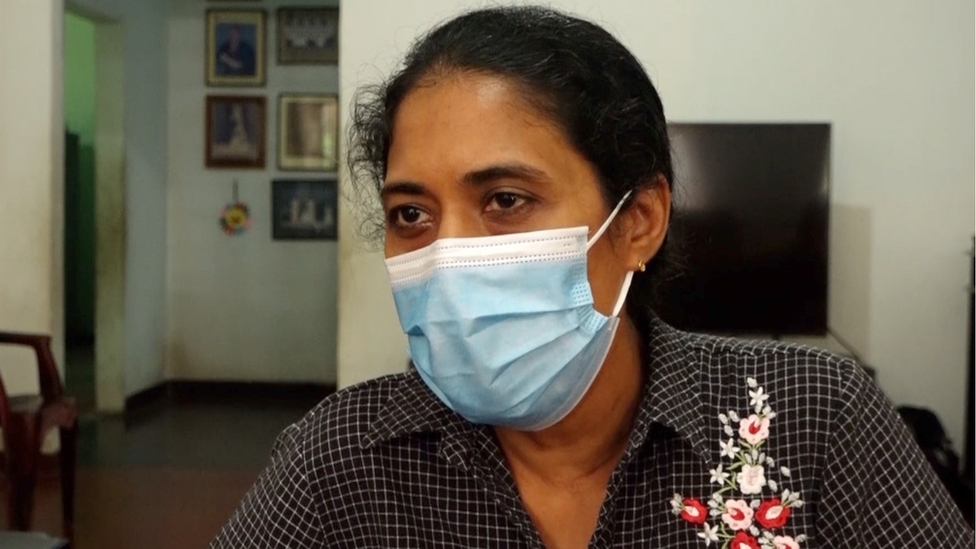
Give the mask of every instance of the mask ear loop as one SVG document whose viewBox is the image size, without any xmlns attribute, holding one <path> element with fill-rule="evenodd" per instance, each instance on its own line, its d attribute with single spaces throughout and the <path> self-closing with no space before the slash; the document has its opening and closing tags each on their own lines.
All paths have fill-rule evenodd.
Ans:
<svg viewBox="0 0 976 549">
<path fill-rule="evenodd" d="M 633 193 L 629 190 L 620 200 L 606 220 L 592 237 L 587 241 L 587 249 L 588 251 L 605 232 L 613 220 L 622 208 L 626 200 Z M 633 271 L 628 271 L 625 277 L 624 282 L 613 309 L 612 317 L 618 316 L 624 305 L 630 287 L 632 282 L 633 275 Z"/>
<path fill-rule="evenodd" d="M 633 271 L 628 271 L 625 276 L 624 282 L 618 297 L 611 316 L 613 317 L 617 317 L 625 304 L 634 273 Z"/>
<path fill-rule="evenodd" d="M 615 207 L 614 209 L 605 221 L 592 237 L 587 241 L 587 250 L 589 250 L 601 236 L 602 236 L 621 209 L 626 200 L 631 195 L 632 191 L 628 191 L 621 199 Z"/>
</svg>

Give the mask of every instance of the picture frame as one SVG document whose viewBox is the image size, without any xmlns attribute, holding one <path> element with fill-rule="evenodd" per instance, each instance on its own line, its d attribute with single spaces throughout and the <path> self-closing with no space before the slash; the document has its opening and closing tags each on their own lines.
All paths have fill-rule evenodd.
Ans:
<svg viewBox="0 0 976 549">
<path fill-rule="evenodd" d="M 278 108 L 278 169 L 285 171 L 335 171 L 338 165 L 338 100 L 337 95 L 284 93 L 279 95 Z"/>
<path fill-rule="evenodd" d="M 266 10 L 210 9 L 206 13 L 206 85 L 212 87 L 264 87 L 266 79 Z"/>
<path fill-rule="evenodd" d="M 205 166 L 209 168 L 242 168 L 261 169 L 265 168 L 266 146 L 266 98 L 262 96 L 244 95 L 207 95 L 206 100 L 205 127 Z"/>
<path fill-rule="evenodd" d="M 276 18 L 277 32 L 277 63 L 283 65 L 330 65 L 338 63 L 339 30 L 339 9 L 334 7 L 284 7 L 278 9 Z"/>
<path fill-rule="evenodd" d="M 316 179 L 277 179 L 272 181 L 272 240 L 336 240 L 338 223 L 338 183 L 335 177 Z"/>
</svg>

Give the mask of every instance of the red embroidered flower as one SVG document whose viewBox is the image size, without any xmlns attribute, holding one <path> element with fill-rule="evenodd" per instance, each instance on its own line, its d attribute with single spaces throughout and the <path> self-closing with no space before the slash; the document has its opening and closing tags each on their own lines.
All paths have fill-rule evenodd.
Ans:
<svg viewBox="0 0 976 549">
<path fill-rule="evenodd" d="M 784 526 L 791 512 L 791 508 L 783 506 L 778 498 L 765 501 L 761 504 L 755 514 L 755 518 L 764 528 L 769 529 L 780 528 Z"/>
<path fill-rule="evenodd" d="M 704 523 L 707 518 L 707 511 L 700 501 L 689 498 L 683 500 L 684 507 L 680 514 L 683 519 L 693 524 L 699 525 Z"/>
<path fill-rule="evenodd" d="M 756 538 L 743 531 L 739 531 L 731 541 L 730 546 L 729 544 L 730 549 L 761 549 L 761 548 Z"/>
</svg>

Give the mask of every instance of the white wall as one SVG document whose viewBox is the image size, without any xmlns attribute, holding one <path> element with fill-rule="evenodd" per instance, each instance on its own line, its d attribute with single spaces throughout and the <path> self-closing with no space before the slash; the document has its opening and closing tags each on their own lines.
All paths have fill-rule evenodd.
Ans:
<svg viewBox="0 0 976 549">
<path fill-rule="evenodd" d="M 856 2 L 780 2 L 776 1 L 700 2 L 564 0 L 551 3 L 602 23 L 642 60 L 661 94 L 670 121 L 830 121 L 833 125 L 830 322 L 878 371 L 880 384 L 896 403 L 913 403 L 935 409 L 960 447 L 963 441 L 968 331 L 966 286 L 970 267 L 965 255 L 974 226 L 974 4 L 960 0 L 931 4 L 909 0 Z M 357 248 L 354 224 L 346 210 L 340 234 L 340 296 L 339 383 L 343 386 L 386 373 L 402 371 L 405 353 L 380 256 Z M 385 73 L 419 31 L 472 3 L 442 0 L 408 3 L 386 0 L 361 0 L 343 5 L 340 62 L 344 69 L 343 96 L 350 99 L 356 87 Z M 348 122 L 348 107 L 340 115 Z"/>
<path fill-rule="evenodd" d="M 124 43 L 124 86 L 125 186 L 126 234 L 125 247 L 124 348 L 123 352 L 124 392 L 128 397 L 163 380 L 165 322 L 166 222 L 166 192 L 167 148 L 166 138 L 167 106 L 165 92 L 167 87 L 166 38 L 166 17 L 168 0 L 71 0 L 70 7 L 98 19 L 110 19 L 121 25 Z"/>
<path fill-rule="evenodd" d="M 271 241 L 271 180 L 277 178 L 318 178 L 322 172 L 277 172 L 277 100 L 280 92 L 337 93 L 339 69 L 335 66 L 279 66 L 276 62 L 275 10 L 281 5 L 324 5 L 318 1 L 270 1 L 229 5 L 188 0 L 172 0 L 169 15 L 169 88 L 158 93 L 169 93 L 169 157 L 168 316 L 167 377 L 180 379 L 335 383 L 336 285 L 337 244 L 333 241 Z M 259 88 L 207 88 L 204 83 L 205 9 L 229 7 L 267 9 L 267 86 Z M 204 169 L 204 120 L 205 98 L 208 93 L 262 95 L 268 101 L 266 170 Z M 239 180 L 239 197 L 251 206 L 252 228 L 241 236 L 229 237 L 218 229 L 218 212 L 232 197 L 232 180 Z"/>
<path fill-rule="evenodd" d="M 0 5 L 0 75 L 5 75 L 0 84 L 0 330 L 52 333 L 56 361 L 63 369 L 63 151 L 64 145 L 63 126 L 61 43 L 61 1 L 11 0 Z M 22 348 L 18 349 L 0 346 L 0 374 L 9 393 L 20 394 L 38 391 L 34 353 Z M 30 51 L 30 55 L 13 54 Z"/>
</svg>

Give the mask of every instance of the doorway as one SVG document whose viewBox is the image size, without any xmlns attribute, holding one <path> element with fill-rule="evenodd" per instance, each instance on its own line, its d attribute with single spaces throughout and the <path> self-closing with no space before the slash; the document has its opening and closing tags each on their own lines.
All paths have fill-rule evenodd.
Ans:
<svg viewBox="0 0 976 549">
<path fill-rule="evenodd" d="M 75 8 L 68 3 L 64 15 L 64 87 L 65 147 L 64 230 L 65 389 L 76 398 L 80 413 L 121 412 L 124 406 L 123 353 L 125 212 L 124 207 L 123 52 L 122 29 L 119 23 Z"/>
<path fill-rule="evenodd" d="M 68 11 L 64 19 L 64 106 L 65 128 L 64 241 L 65 379 L 66 391 L 75 397 L 81 413 L 92 413 L 95 409 L 95 371 L 94 356 L 95 322 L 95 111 L 96 76 L 95 63 L 95 22 Z"/>
</svg>

